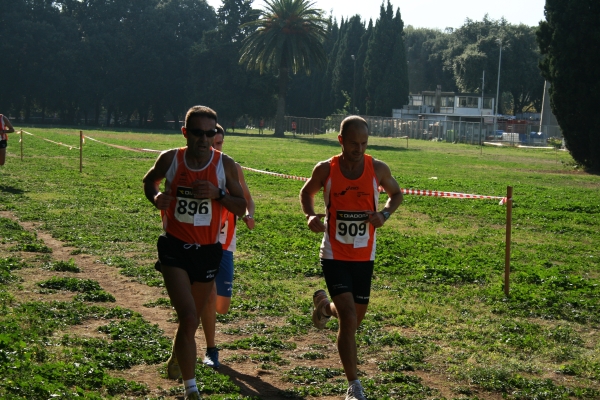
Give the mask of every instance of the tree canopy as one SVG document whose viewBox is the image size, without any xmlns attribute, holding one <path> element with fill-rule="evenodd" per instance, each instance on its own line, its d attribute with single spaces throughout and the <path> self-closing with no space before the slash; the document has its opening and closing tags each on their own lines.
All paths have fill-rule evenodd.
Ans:
<svg viewBox="0 0 600 400">
<path fill-rule="evenodd" d="M 545 12 L 546 20 L 540 23 L 537 38 L 541 51 L 544 57 L 540 64 L 543 76 L 551 83 L 550 92 L 550 101 L 552 110 L 561 128 L 568 149 L 574 159 L 584 167 L 596 173 L 600 172 L 600 135 L 589 113 L 590 109 L 600 102 L 600 77 L 598 73 L 600 62 L 600 55 L 597 51 L 600 47 L 600 2 L 593 0 L 546 0 Z"/>
<path fill-rule="evenodd" d="M 268 70 L 277 71 L 279 80 L 278 102 L 276 120 L 275 135 L 283 136 L 284 131 L 285 100 L 287 89 L 289 72 L 296 74 L 301 71 L 310 74 L 313 65 L 318 68 L 324 67 L 328 61 L 323 45 L 326 38 L 328 20 L 322 17 L 322 11 L 313 7 L 315 5 L 307 0 L 266 0 L 266 9 L 262 11 L 259 19 L 247 23 L 243 26 L 258 28 L 245 38 L 241 52 L 240 63 L 247 65 L 248 69 L 258 70 L 262 73 Z"/>
<path fill-rule="evenodd" d="M 325 16 L 305 0 L 270 0 L 265 10 L 254 9 L 252 0 L 224 0 L 216 11 L 203 0 L 124 0 L 116 1 L 76 0 L 5 0 L 0 3 L 0 48 L 5 60 L 0 66 L 0 81 L 3 91 L 0 101 L 0 111 L 28 122 L 59 121 L 64 124 L 141 126 L 151 128 L 178 127 L 188 107 L 194 104 L 205 104 L 216 108 L 224 126 L 240 118 L 273 118 L 276 114 L 324 118 L 336 112 L 390 116 L 393 108 L 400 108 L 408 102 L 408 94 L 442 87 L 444 91 L 480 91 L 482 69 L 486 71 L 485 93 L 495 92 L 499 50 L 497 39 L 502 39 L 502 67 L 500 89 L 507 101 L 501 105 L 504 112 L 516 113 L 539 108 L 544 83 L 536 64 L 542 59 L 535 42 L 533 28 L 485 18 L 481 21 L 466 20 L 461 28 L 443 31 L 405 26 L 399 8 L 394 9 L 389 1 L 382 3 L 378 20 L 365 21 L 358 15 L 339 21 Z M 580 43 L 590 43 L 581 27 L 582 39 Z M 579 64 L 584 67 L 592 57 Z M 564 91 L 558 83 L 556 91 Z"/>
</svg>

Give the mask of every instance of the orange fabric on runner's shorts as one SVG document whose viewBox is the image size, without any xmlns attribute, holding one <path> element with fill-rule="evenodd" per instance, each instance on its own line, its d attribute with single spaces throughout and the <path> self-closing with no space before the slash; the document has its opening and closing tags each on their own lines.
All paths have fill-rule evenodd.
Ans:
<svg viewBox="0 0 600 400">
<path fill-rule="evenodd" d="M 219 242 L 220 229 L 222 225 L 222 206 L 220 202 L 214 199 L 196 199 L 192 193 L 192 183 L 196 180 L 207 180 L 217 187 L 225 189 L 226 181 L 221 152 L 213 150 L 211 158 L 207 165 L 203 168 L 198 170 L 190 169 L 185 162 L 186 147 L 178 149 L 166 176 L 165 191 L 175 198 L 167 210 L 162 211 L 163 227 L 166 232 L 187 243 L 204 244 L 213 244 Z"/>
<path fill-rule="evenodd" d="M 326 229 L 320 251 L 320 258 L 347 261 L 372 261 L 375 257 L 376 238 L 374 227 L 369 223 L 366 211 L 377 211 L 379 195 L 378 188 L 379 184 L 374 170 L 372 157 L 365 154 L 363 174 L 356 180 L 347 179 L 342 173 L 339 164 L 339 155 L 330 158 L 330 172 L 324 186 L 324 196 L 327 213 L 325 221 Z"/>
</svg>

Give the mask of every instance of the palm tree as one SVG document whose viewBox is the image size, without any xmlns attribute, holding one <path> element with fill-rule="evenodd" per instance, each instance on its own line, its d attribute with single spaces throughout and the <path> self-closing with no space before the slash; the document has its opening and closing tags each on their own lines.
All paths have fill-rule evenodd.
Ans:
<svg viewBox="0 0 600 400">
<path fill-rule="evenodd" d="M 248 69 L 254 69 L 259 70 L 261 74 L 267 70 L 278 71 L 279 86 L 275 132 L 275 136 L 284 136 L 284 126 L 285 99 L 289 77 L 290 68 L 293 74 L 303 71 L 310 75 L 311 67 L 322 67 L 326 65 L 327 59 L 323 44 L 326 37 L 329 20 L 323 18 L 323 11 L 315 8 L 313 3 L 308 0 L 265 0 L 266 5 L 265 9 L 260 11 L 259 19 L 241 26 L 257 28 L 244 41 L 241 51 L 240 64 L 246 64 Z"/>
</svg>

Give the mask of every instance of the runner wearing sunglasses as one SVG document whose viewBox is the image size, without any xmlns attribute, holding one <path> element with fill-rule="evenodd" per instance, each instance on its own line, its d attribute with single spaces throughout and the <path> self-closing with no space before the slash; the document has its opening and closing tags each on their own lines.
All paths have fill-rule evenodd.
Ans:
<svg viewBox="0 0 600 400">
<path fill-rule="evenodd" d="M 197 356 L 195 333 L 199 325 L 199 312 L 206 304 L 213 287 L 222 257 L 222 246 L 219 241 L 221 229 L 221 218 L 224 208 L 236 215 L 243 215 L 246 210 L 246 202 L 239 180 L 234 160 L 211 147 L 216 133 L 217 115 L 213 109 L 202 106 L 194 106 L 188 111 L 182 133 L 186 140 L 186 147 L 168 150 L 159 155 L 154 165 L 143 178 L 145 195 L 152 204 L 161 211 L 164 233 L 160 235 L 157 243 L 158 257 L 156 267 L 162 274 L 170 300 L 177 313 L 179 323 L 173 345 L 185 389 L 185 400 L 195 400 L 200 398 L 195 379 L 195 368 Z M 159 191 L 160 183 L 165 180 L 163 192 Z"/>
</svg>

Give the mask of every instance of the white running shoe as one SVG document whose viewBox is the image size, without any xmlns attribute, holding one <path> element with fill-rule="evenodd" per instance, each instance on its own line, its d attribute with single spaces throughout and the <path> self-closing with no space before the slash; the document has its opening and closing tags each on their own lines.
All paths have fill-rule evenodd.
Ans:
<svg viewBox="0 0 600 400">
<path fill-rule="evenodd" d="M 321 289 L 316 291 L 313 295 L 313 299 L 314 309 L 312 315 L 312 319 L 314 326 L 318 329 L 324 329 L 326 325 L 330 318 L 330 316 L 326 316 L 324 312 L 326 307 L 330 303 L 325 291 Z"/>
<path fill-rule="evenodd" d="M 173 343 L 171 356 L 170 357 L 167 362 L 167 374 L 169 379 L 177 380 L 181 377 L 181 373 L 177 358 L 175 354 L 174 343 L 175 343 L 175 339 L 173 339 Z"/>
<path fill-rule="evenodd" d="M 364 392 L 362 386 L 359 382 L 354 382 L 349 386 L 345 400 L 367 400 L 365 396 L 364 397 Z"/>
</svg>

